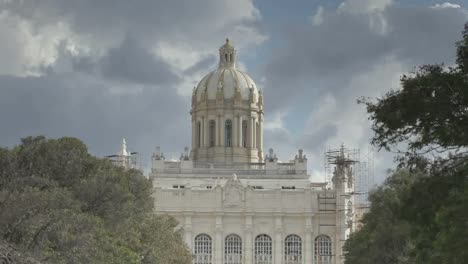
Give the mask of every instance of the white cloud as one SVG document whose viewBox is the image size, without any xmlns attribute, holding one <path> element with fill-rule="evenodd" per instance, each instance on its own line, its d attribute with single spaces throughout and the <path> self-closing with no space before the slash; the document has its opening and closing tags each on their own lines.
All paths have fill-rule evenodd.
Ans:
<svg viewBox="0 0 468 264">
<path fill-rule="evenodd" d="M 453 8 L 457 9 L 462 7 L 461 6 L 457 4 L 453 4 L 448 2 L 445 2 L 441 4 L 436 4 L 430 7 L 436 9 L 438 9 Z"/>
<path fill-rule="evenodd" d="M 316 13 L 310 18 L 313 25 L 316 26 L 317 26 L 323 23 L 324 17 L 324 10 L 323 6 L 319 6 L 317 9 Z"/>
<path fill-rule="evenodd" d="M 122 137 L 127 137 L 130 145 L 148 158 L 155 145 L 161 144 L 165 152 L 178 151 L 190 143 L 190 117 L 189 113 L 191 89 L 211 69 L 212 61 L 200 65 L 201 61 L 216 55 L 225 38 L 230 37 L 242 55 L 249 51 L 249 47 L 260 45 L 267 37 L 260 29 L 261 15 L 252 0 L 152 1 L 130 2 L 126 0 L 97 1 L 91 0 L 69 1 L 55 0 L 33 1 L 0 1 L 0 33 L 2 44 L 0 52 L 0 100 L 4 115 L 0 115 L 0 121 L 10 124 L 8 130 L 2 131 L 1 146 L 9 146 L 16 144 L 21 136 L 44 134 L 48 136 L 76 136 L 86 141 L 94 153 L 99 155 L 113 153 Z M 28 105 L 11 115 L 12 108 L 21 105 L 19 100 L 28 101 Z M 197 70 L 184 72 L 193 66 L 198 66 Z"/>
<path fill-rule="evenodd" d="M 339 12 L 355 14 L 370 13 L 379 12 L 384 10 L 393 3 L 393 0 L 346 0 L 340 4 L 337 10 Z"/>
</svg>

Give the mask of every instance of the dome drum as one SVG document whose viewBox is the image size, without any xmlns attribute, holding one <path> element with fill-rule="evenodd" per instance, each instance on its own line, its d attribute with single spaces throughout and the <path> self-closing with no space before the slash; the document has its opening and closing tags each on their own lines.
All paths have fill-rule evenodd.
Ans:
<svg viewBox="0 0 468 264">
<path fill-rule="evenodd" d="M 193 160 L 212 162 L 258 162 L 262 160 L 263 132 L 263 95 L 249 75 L 236 68 L 236 50 L 230 44 L 228 39 L 220 49 L 219 65 L 218 69 L 207 74 L 194 89 L 192 97 L 192 154 Z"/>
</svg>

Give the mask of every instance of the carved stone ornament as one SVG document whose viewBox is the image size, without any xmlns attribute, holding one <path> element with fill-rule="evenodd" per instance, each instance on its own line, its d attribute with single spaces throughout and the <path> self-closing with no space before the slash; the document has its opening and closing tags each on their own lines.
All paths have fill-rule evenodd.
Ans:
<svg viewBox="0 0 468 264">
<path fill-rule="evenodd" d="M 234 173 L 233 178 L 232 178 L 227 181 L 224 187 L 224 206 L 230 207 L 234 207 L 239 206 L 242 204 L 242 197 L 243 187 L 240 181 Z"/>
<path fill-rule="evenodd" d="M 201 95 L 200 98 L 201 103 L 202 102 L 206 101 L 207 97 L 207 93 L 206 90 L 203 90 Z"/>
<path fill-rule="evenodd" d="M 249 95 L 250 99 L 250 102 L 253 103 L 256 101 L 256 94 L 254 92 L 255 89 L 253 85 L 250 89 L 250 97 Z"/>
<path fill-rule="evenodd" d="M 219 85 L 218 86 L 216 96 L 216 101 L 219 103 L 224 101 L 224 95 L 223 86 L 221 82 L 217 84 Z"/>
<path fill-rule="evenodd" d="M 196 106 L 197 100 L 196 92 L 195 87 L 194 87 L 192 95 L 192 107 L 195 106 Z"/>
<path fill-rule="evenodd" d="M 240 90 L 238 86 L 235 87 L 234 100 L 237 102 L 241 102 L 242 100 L 242 96 Z"/>
</svg>

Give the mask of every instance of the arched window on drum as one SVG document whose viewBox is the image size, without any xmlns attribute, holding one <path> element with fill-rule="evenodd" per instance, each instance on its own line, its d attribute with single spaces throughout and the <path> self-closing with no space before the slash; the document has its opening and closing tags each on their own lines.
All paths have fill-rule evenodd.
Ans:
<svg viewBox="0 0 468 264">
<path fill-rule="evenodd" d="M 206 234 L 200 234 L 195 237 L 194 246 L 194 264 L 212 264 L 212 240 L 210 236 Z"/>
<path fill-rule="evenodd" d="M 231 147 L 232 145 L 232 121 L 228 119 L 228 120 L 225 121 L 225 147 Z"/>
<path fill-rule="evenodd" d="M 216 143 L 216 124 L 215 120 L 210 120 L 209 123 L 209 147 L 214 147 Z"/>
<path fill-rule="evenodd" d="M 242 147 L 247 148 L 248 140 L 247 135 L 248 137 L 248 133 L 247 128 L 248 130 L 247 120 L 243 120 L 242 123 Z"/>
<path fill-rule="evenodd" d="M 197 122 L 196 133 L 196 145 L 199 149 L 201 146 L 202 139 L 201 126 L 201 122 L 199 121 Z"/>
</svg>

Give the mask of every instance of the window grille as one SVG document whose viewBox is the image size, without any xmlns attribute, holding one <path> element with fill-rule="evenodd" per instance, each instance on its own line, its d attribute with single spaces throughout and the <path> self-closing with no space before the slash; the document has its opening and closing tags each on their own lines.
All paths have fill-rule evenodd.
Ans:
<svg viewBox="0 0 468 264">
<path fill-rule="evenodd" d="M 241 239 L 238 235 L 232 234 L 225 238 L 225 249 L 224 260 L 224 264 L 242 264 L 242 241 Z"/>
<path fill-rule="evenodd" d="M 205 234 L 200 234 L 195 237 L 194 250 L 194 264 L 212 264 L 212 240 L 210 236 Z"/>
<path fill-rule="evenodd" d="M 288 235 L 285 240 L 285 247 L 284 252 L 285 264 L 301 264 L 302 262 L 302 242 L 300 237 L 296 235 Z"/>
<path fill-rule="evenodd" d="M 265 234 L 260 234 L 262 235 L 258 235 L 255 239 L 254 250 L 254 263 L 257 264 L 271 264 L 272 262 L 273 255 L 272 254 L 272 238 Z"/>
<path fill-rule="evenodd" d="M 318 264 L 331 264 L 332 262 L 332 245 L 330 237 L 329 237 L 325 235 L 319 235 L 315 240 L 315 263 Z"/>
</svg>

